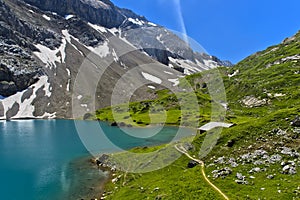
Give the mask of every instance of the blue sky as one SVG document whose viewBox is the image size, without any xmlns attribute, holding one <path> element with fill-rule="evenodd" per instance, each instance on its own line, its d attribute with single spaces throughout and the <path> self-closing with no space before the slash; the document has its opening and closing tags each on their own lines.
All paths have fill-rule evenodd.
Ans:
<svg viewBox="0 0 300 200">
<path fill-rule="evenodd" d="M 209 54 L 214 55 L 224 60 L 229 60 L 235 63 L 241 60 L 247 56 L 257 51 L 262 50 L 271 45 L 280 43 L 284 39 L 295 34 L 300 28 L 300 1 L 298 0 L 220 0 L 169 0 L 111 0 L 118 6 L 130 9 L 139 14 L 144 16 L 149 20 L 153 22 L 164 26 L 170 29 L 182 32 L 183 28 L 181 24 L 176 1 L 180 1 L 182 14 L 187 32 L 187 35 L 195 40 L 204 47 Z"/>
</svg>

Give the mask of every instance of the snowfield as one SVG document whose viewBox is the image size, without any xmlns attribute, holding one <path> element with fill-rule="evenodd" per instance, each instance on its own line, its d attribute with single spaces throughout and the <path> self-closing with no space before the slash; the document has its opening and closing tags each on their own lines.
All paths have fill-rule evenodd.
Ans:
<svg viewBox="0 0 300 200">
<path fill-rule="evenodd" d="M 19 92 L 0 101 L 3 105 L 4 109 L 4 114 L 6 114 L 6 112 L 12 108 L 15 103 L 19 104 L 19 108 L 18 112 L 14 117 L 13 115 L 12 119 L 29 118 L 45 118 L 45 117 L 49 118 L 53 118 L 57 117 L 54 115 L 57 113 L 48 114 L 50 113 L 45 113 L 43 114 L 45 115 L 36 117 L 33 114 L 35 110 L 34 106 L 32 104 L 36 97 L 36 93 L 39 89 L 43 88 L 45 92 L 45 96 L 50 97 L 51 95 L 50 87 L 50 83 L 48 81 L 48 77 L 46 76 L 41 76 L 38 82 L 29 87 L 28 89 L 21 92 Z M 30 89 L 34 90 L 33 91 L 32 94 L 29 98 L 22 101 L 23 94 Z M 1 117 L 0 119 L 6 119 L 6 117 Z"/>
</svg>

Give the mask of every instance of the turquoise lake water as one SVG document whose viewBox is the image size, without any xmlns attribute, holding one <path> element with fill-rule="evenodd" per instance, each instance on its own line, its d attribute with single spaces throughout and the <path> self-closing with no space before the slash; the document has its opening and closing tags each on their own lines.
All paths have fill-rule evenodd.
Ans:
<svg viewBox="0 0 300 200">
<path fill-rule="evenodd" d="M 82 143 L 80 138 L 89 133 L 92 141 L 89 145 L 89 150 L 99 153 L 103 153 L 115 151 L 112 147 L 112 143 L 124 149 L 140 146 L 148 146 L 170 142 L 177 133 L 178 128 L 174 127 L 164 127 L 160 133 L 152 137 L 138 138 L 124 134 L 124 132 L 117 127 L 112 127 L 103 122 L 89 121 L 76 121 L 77 127 L 76 130 L 74 121 L 70 120 L 23 120 L 18 121 L 0 121 L 0 178 L 1 176 L 0 191 L 1 199 L 9 200 L 18 199 L 26 200 L 79 199 L 87 194 L 91 188 L 101 182 L 105 177 L 105 173 L 91 166 L 88 161 L 89 152 Z M 150 128 L 128 128 L 125 130 L 135 134 L 139 134 L 149 136 L 154 132 L 156 132 L 158 127 L 152 127 Z M 96 136 L 100 124 L 111 144 L 106 139 Z M 184 134 L 188 135 L 193 134 L 191 130 L 185 129 Z M 76 133 L 79 129 L 80 134 Z"/>
</svg>

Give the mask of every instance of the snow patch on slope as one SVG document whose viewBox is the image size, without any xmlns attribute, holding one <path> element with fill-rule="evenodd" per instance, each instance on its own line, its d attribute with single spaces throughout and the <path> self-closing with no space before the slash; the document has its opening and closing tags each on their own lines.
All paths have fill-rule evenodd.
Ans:
<svg viewBox="0 0 300 200">
<path fill-rule="evenodd" d="M 69 14 L 71 15 L 67 15 L 66 14 L 65 19 L 68 20 L 72 18 L 76 16 L 74 15 Z"/>
<path fill-rule="evenodd" d="M 210 68 L 204 64 L 200 62 L 200 61 L 196 59 L 196 64 L 204 70 L 209 70 Z"/>
<path fill-rule="evenodd" d="M 18 113 L 14 116 L 13 115 L 12 119 L 27 118 L 42 118 L 46 117 L 50 118 L 54 118 L 56 113 L 51 114 L 47 113 L 46 113 L 42 116 L 37 117 L 33 116 L 34 111 L 35 109 L 33 105 L 32 104 L 36 97 L 36 92 L 42 87 L 45 92 L 45 96 L 51 97 L 50 84 L 48 81 L 48 77 L 46 76 L 41 76 L 40 78 L 39 76 L 39 81 L 28 88 L 33 90 L 33 92 L 29 99 L 25 99 L 22 103 L 22 97 L 23 95 L 27 90 L 22 91 L 17 93 L 2 100 L 0 100 L 2 103 L 4 107 L 4 112 L 6 115 L 6 112 L 12 108 L 15 103 L 19 103 L 19 109 Z M 6 119 L 6 117 L 2 117 L 1 119 Z"/>
<path fill-rule="evenodd" d="M 168 71 L 164 71 L 164 73 L 171 75 L 173 75 L 173 73 Z"/>
<path fill-rule="evenodd" d="M 52 20 L 51 19 L 50 17 L 44 14 L 44 15 L 41 16 L 48 21 Z"/>
<path fill-rule="evenodd" d="M 66 49 L 67 43 L 68 43 L 74 47 L 82 56 L 84 54 L 75 46 L 77 45 L 72 44 L 71 39 L 71 38 L 77 41 L 80 41 L 78 40 L 69 34 L 68 30 L 62 30 L 62 33 L 64 37 L 62 39 L 61 44 L 59 48 L 53 50 L 41 44 L 36 44 L 35 47 L 40 50 L 38 51 L 33 52 L 42 62 L 46 64 L 46 66 L 52 69 L 53 67 L 56 68 L 56 62 L 59 63 L 65 63 L 66 55 Z"/>
<path fill-rule="evenodd" d="M 114 48 L 112 52 L 112 53 L 114 61 L 117 62 L 119 61 L 119 58 Z"/>
<path fill-rule="evenodd" d="M 82 51 L 79 50 L 76 45 L 75 45 L 71 42 L 71 38 L 72 39 L 78 42 L 79 43 L 80 43 L 78 39 L 73 36 L 69 34 L 68 30 L 62 30 L 62 34 L 66 37 L 65 38 L 69 44 L 71 44 L 73 48 L 74 48 L 82 55 L 83 55 Z"/>
<path fill-rule="evenodd" d="M 50 67 L 50 69 L 53 67 L 57 68 L 55 62 L 62 63 L 64 63 L 65 62 L 66 54 L 65 50 L 67 42 L 66 38 L 64 38 L 63 37 L 61 46 L 58 48 L 53 50 L 44 45 L 40 44 L 35 45 L 36 48 L 39 49 L 39 52 L 33 52 L 41 61 L 47 65 L 47 67 Z"/>
<path fill-rule="evenodd" d="M 218 67 L 218 65 L 215 61 L 209 60 L 203 60 L 206 66 L 208 66 L 210 68 L 214 68 Z"/>
<path fill-rule="evenodd" d="M 106 40 L 103 44 L 98 46 L 94 48 L 95 47 L 88 47 L 88 49 L 95 53 L 95 54 L 100 56 L 102 58 L 107 57 L 109 54 L 110 53 L 108 43 Z"/>
<path fill-rule="evenodd" d="M 133 22 L 131 23 L 136 24 L 140 26 L 144 25 L 145 22 L 138 19 L 139 18 L 134 19 L 132 18 L 128 18 L 128 21 Z"/>
<path fill-rule="evenodd" d="M 179 85 L 179 79 L 177 78 L 175 79 L 168 79 L 168 81 L 169 81 L 175 84 L 172 85 L 175 86 Z"/>
<path fill-rule="evenodd" d="M 69 78 L 71 75 L 71 73 L 69 69 L 67 67 L 66 70 L 68 74 Z"/>
<path fill-rule="evenodd" d="M 149 85 L 148 88 L 153 89 L 153 90 L 156 89 L 154 86 Z"/>
<path fill-rule="evenodd" d="M 149 25 L 156 27 L 158 25 L 151 22 L 148 22 L 148 26 Z"/>
<path fill-rule="evenodd" d="M 66 91 L 68 91 L 69 93 L 70 89 L 70 85 L 71 79 L 68 79 L 67 88 L 66 86 Z"/>
<path fill-rule="evenodd" d="M 201 72 L 202 70 L 201 68 L 191 61 L 187 60 L 175 59 L 171 57 L 168 57 L 171 62 L 178 65 L 179 66 L 185 69 L 184 72 L 184 74 L 189 75 L 193 73 Z"/>
<path fill-rule="evenodd" d="M 39 59 L 49 67 L 51 68 L 56 66 L 55 62 L 60 62 L 60 57 L 56 55 L 59 51 L 58 49 L 52 50 L 49 48 L 41 44 L 38 44 L 34 46 L 39 49 L 39 52 L 33 52 Z"/>
<path fill-rule="evenodd" d="M 98 25 L 93 24 L 89 22 L 88 25 L 92 27 L 94 29 L 98 31 L 98 32 L 105 33 L 107 32 L 106 28 L 103 27 Z"/>
<path fill-rule="evenodd" d="M 162 83 L 162 80 L 155 76 L 144 72 L 142 72 L 143 77 L 147 80 L 151 81 L 155 83 L 160 84 Z"/>
<path fill-rule="evenodd" d="M 115 35 L 119 33 L 119 29 L 118 29 L 114 27 L 115 28 L 107 29 L 114 35 Z"/>
</svg>

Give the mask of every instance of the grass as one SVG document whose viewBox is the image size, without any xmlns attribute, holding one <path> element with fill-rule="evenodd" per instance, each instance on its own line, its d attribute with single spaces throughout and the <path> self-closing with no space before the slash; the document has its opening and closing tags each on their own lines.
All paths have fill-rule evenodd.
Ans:
<svg viewBox="0 0 300 200">
<path fill-rule="evenodd" d="M 188 158 L 182 156 L 172 164 L 160 170 L 146 173 L 136 174 L 128 174 L 126 180 L 122 179 L 116 184 L 110 183 L 106 186 L 106 191 L 112 191 L 113 193 L 107 199 L 154 199 L 160 197 L 163 199 L 222 199 L 203 179 L 200 172 L 200 166 L 191 169 L 187 168 Z M 211 172 L 216 169 L 213 167 L 206 167 L 206 174 L 210 175 L 210 180 L 226 194 L 231 199 L 292 199 L 298 197 L 295 192 L 300 185 L 300 177 L 299 173 L 295 175 L 286 175 L 280 173 L 281 166 L 278 163 L 268 168 L 266 172 L 254 173 L 255 179 L 248 179 L 250 185 L 240 185 L 235 182 L 237 172 L 247 175 L 249 170 L 256 166 L 250 163 L 233 168 L 233 173 L 224 179 L 213 179 Z M 250 150 L 246 147 L 253 145 L 252 149 L 259 149 L 265 142 L 255 140 L 261 136 L 267 137 L 266 133 L 271 129 L 278 127 L 278 125 L 271 126 L 268 122 L 273 117 L 267 117 L 263 120 L 258 118 L 256 121 L 250 119 L 244 120 L 241 126 L 236 126 L 230 129 L 224 129 L 219 140 L 217 145 L 204 160 L 207 166 L 212 163 L 214 158 L 224 156 L 237 157 L 243 153 L 248 153 Z M 205 135 L 198 135 L 193 143 L 196 149 L 189 154 L 197 156 L 204 139 Z M 151 147 L 149 148 L 137 148 L 131 151 L 143 155 L 147 152 L 156 151 L 159 147 Z M 236 142 L 233 148 L 226 147 L 226 143 L 230 140 L 235 140 Z M 275 178 L 270 180 L 266 178 L 268 174 L 275 174 Z M 122 161 L 129 157 L 128 153 L 123 153 Z M 288 123 L 283 123 L 281 128 L 288 127 Z M 293 145 L 300 145 L 299 141 Z M 224 166 L 218 165 L 219 169 Z M 154 192 L 158 186 L 159 190 Z M 144 163 L 149 159 L 145 158 Z M 282 193 L 277 193 L 279 189 Z M 125 173 L 119 172 L 121 175 Z"/>
<path fill-rule="evenodd" d="M 294 175 L 281 174 L 282 166 L 278 163 L 269 165 L 265 164 L 258 167 L 267 169 L 266 171 L 255 173 L 253 179 L 249 178 L 249 170 L 257 166 L 250 162 L 242 164 L 232 170 L 232 174 L 224 178 L 213 178 L 211 172 L 216 169 L 226 167 L 221 164 L 214 164 L 215 159 L 223 156 L 227 158 L 232 157 L 237 159 L 243 154 L 260 149 L 264 149 L 270 154 L 280 153 L 280 148 L 284 146 L 289 147 L 299 152 L 300 134 L 289 124 L 300 112 L 300 61 L 291 60 L 281 61 L 288 56 L 300 55 L 300 31 L 294 40 L 270 47 L 265 50 L 252 55 L 231 68 L 224 67 L 217 69 L 222 78 L 226 93 L 229 110 L 226 111 L 225 121 L 235 123 L 234 127 L 222 130 L 220 135 L 213 135 L 218 137 L 217 143 L 208 155 L 202 158 L 206 165 L 206 174 L 210 175 L 210 180 L 224 192 L 231 199 L 300 199 L 300 158 L 294 158 L 297 164 L 298 173 Z M 208 71 L 200 74 L 194 74 L 179 81 L 182 89 L 192 87 L 194 92 L 182 92 L 174 95 L 167 90 L 156 91 L 157 99 L 152 101 L 132 102 L 128 106 L 122 105 L 107 108 L 97 111 L 96 116 L 99 120 L 122 122 L 136 126 L 143 126 L 164 123 L 168 125 L 182 125 L 194 127 L 210 122 L 212 115 L 211 108 L 217 104 L 209 96 L 208 83 L 221 83 L 218 78 L 214 79 L 208 74 L 216 72 Z M 125 173 L 119 170 L 115 176 L 121 175 L 122 177 L 116 184 L 110 183 L 106 185 L 107 199 L 222 199 L 202 178 L 199 166 L 191 169 L 187 168 L 188 158 L 181 156 L 173 163 L 164 168 L 146 173 Z M 141 148 L 137 148 L 125 153 L 114 155 L 113 158 L 119 162 L 125 163 L 133 169 L 137 169 L 141 165 L 135 166 L 126 159 L 134 155 L 142 163 L 146 163 L 150 158 L 144 155 L 151 152 L 161 151 L 160 155 L 151 161 L 158 166 L 166 161 L 168 156 L 175 154 L 172 143 L 164 146 Z M 189 153 L 198 157 L 204 140 L 215 139 L 208 137 L 209 133 L 197 135 L 192 142 L 194 148 Z M 259 99 L 266 99 L 267 104 L 256 107 L 247 107 L 241 102 L 247 95 Z M 240 185 L 235 182 L 237 172 L 247 175 L 248 185 Z M 287 132 L 286 136 L 277 136 L 271 133 L 275 129 L 281 129 Z M 267 179 L 267 174 L 277 174 L 273 179 Z M 287 156 L 283 155 L 283 161 L 292 160 Z M 228 141 L 234 141 L 233 147 L 228 146 Z M 239 71 L 233 78 L 227 76 Z M 184 102 L 184 107 L 180 106 L 180 102 Z M 195 98 L 198 106 L 194 106 Z"/>
<path fill-rule="evenodd" d="M 152 101 L 132 102 L 128 105 L 120 105 L 106 108 L 96 111 L 96 118 L 100 120 L 105 121 L 129 124 L 135 126 L 142 126 L 159 124 L 164 123 L 167 125 L 180 125 L 196 127 L 198 123 L 198 119 L 202 119 L 199 121 L 203 123 L 210 120 L 210 102 L 209 95 L 197 92 L 196 94 L 184 92 L 176 94 L 172 94 L 167 90 L 163 90 L 161 91 L 157 91 L 158 99 Z"/>
<path fill-rule="evenodd" d="M 107 191 L 113 191 L 113 195 L 108 197 L 107 199 L 176 199 L 221 199 L 218 194 L 216 194 L 214 190 L 207 186 L 205 182 L 202 178 L 199 165 L 191 170 L 186 170 L 186 166 L 182 166 L 182 163 L 186 163 L 190 160 L 184 157 L 180 157 L 180 158 L 170 165 L 162 169 L 142 174 L 129 174 L 124 178 L 125 174 L 116 184 L 109 184 L 105 187 Z M 139 150 L 141 151 L 135 150 L 135 152 L 144 153 L 143 149 Z"/>
</svg>

